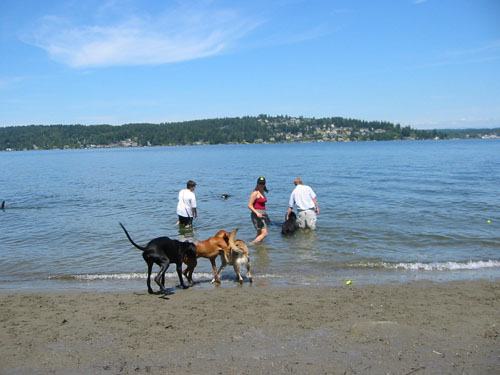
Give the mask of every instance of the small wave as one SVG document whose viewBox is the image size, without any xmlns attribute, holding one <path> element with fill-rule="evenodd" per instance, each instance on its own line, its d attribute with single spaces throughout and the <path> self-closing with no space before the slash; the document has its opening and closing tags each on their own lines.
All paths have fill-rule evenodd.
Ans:
<svg viewBox="0 0 500 375">
<path fill-rule="evenodd" d="M 376 263 L 377 262 L 367 263 L 351 264 L 350 267 L 363 268 L 378 268 L 399 270 L 420 271 L 443 271 L 466 270 L 476 270 L 486 268 L 491 268 L 500 267 L 500 261 L 494 260 L 489 260 L 485 261 L 452 262 L 439 262 L 425 263 L 417 262 L 413 263 L 409 262 L 393 263 L 384 262 Z"/>
<path fill-rule="evenodd" d="M 146 279 L 147 275 L 146 273 L 122 273 L 120 274 L 86 274 L 64 275 L 53 275 L 49 276 L 49 279 L 56 280 L 84 280 L 88 281 L 99 280 L 127 280 L 142 279 Z M 166 274 L 166 278 L 170 275 Z"/>
<path fill-rule="evenodd" d="M 66 280 L 89 281 L 112 280 L 142 280 L 147 278 L 147 273 L 118 273 L 116 274 L 87 274 L 65 275 L 53 275 L 49 276 L 49 279 L 54 280 Z M 212 280 L 213 275 L 210 273 L 199 272 L 201 273 L 195 273 L 194 276 L 197 280 Z M 171 273 L 165 273 L 165 279 L 177 279 L 178 277 L 176 271 Z M 260 278 L 279 278 L 279 275 L 266 274 L 264 275 L 259 275 Z M 156 273 L 152 273 L 152 277 L 156 276 Z"/>
</svg>

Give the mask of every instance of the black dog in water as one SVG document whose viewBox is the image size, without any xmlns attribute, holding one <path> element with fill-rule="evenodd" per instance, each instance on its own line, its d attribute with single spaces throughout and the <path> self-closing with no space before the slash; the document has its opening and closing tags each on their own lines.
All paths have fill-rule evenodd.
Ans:
<svg viewBox="0 0 500 375">
<path fill-rule="evenodd" d="M 281 233 L 284 235 L 289 235 L 294 233 L 298 228 L 297 222 L 297 218 L 296 214 L 292 211 L 288 216 L 288 218 L 282 225 L 282 229 Z"/>
<path fill-rule="evenodd" d="M 196 260 L 196 248 L 194 244 L 188 241 L 182 242 L 177 240 L 173 240 L 167 237 L 159 237 L 152 240 L 145 246 L 140 246 L 133 241 L 123 224 L 119 223 L 131 243 L 137 248 L 143 252 L 143 257 L 148 266 L 147 287 L 150 294 L 154 293 L 151 287 L 150 279 L 152 271 L 153 264 L 157 264 L 161 268 L 154 280 L 160 288 L 160 293 L 168 293 L 164 286 L 164 276 L 167 269 L 171 263 L 175 263 L 178 276 L 182 287 L 187 288 L 183 281 L 182 274 L 182 264 L 185 258 Z"/>
</svg>

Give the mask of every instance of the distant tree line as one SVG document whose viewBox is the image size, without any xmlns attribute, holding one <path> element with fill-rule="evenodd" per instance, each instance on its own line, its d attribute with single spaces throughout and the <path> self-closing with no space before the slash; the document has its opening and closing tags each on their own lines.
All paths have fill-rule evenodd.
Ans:
<svg viewBox="0 0 500 375">
<path fill-rule="evenodd" d="M 417 130 L 407 126 L 377 121 L 366 121 L 336 117 L 315 119 L 299 117 L 258 115 L 250 117 L 225 118 L 155 124 L 149 123 L 124 124 L 120 126 L 104 125 L 40 125 L 5 127 L 0 127 L 0 150 L 19 150 L 118 146 L 127 141 L 126 145 L 143 146 L 202 144 L 244 143 L 315 141 L 353 141 L 376 140 L 469 138 L 479 137 L 485 134 L 495 134 L 500 137 L 500 129 L 436 130 Z"/>
</svg>

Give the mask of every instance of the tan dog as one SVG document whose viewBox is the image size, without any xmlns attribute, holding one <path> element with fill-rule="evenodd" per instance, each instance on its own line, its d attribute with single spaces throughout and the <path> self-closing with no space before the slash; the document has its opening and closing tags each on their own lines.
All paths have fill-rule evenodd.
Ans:
<svg viewBox="0 0 500 375">
<path fill-rule="evenodd" d="M 202 241 L 195 242 L 196 250 L 196 258 L 202 257 L 210 260 L 214 277 L 213 282 L 220 283 L 220 276 L 219 278 L 220 270 L 229 262 L 231 250 L 228 243 L 222 238 L 214 236 Z M 197 259 L 187 258 L 183 260 L 187 267 L 183 272 L 183 273 L 191 285 L 193 284 L 192 275 L 197 263 Z M 217 270 L 215 259 L 220 255 L 221 257 L 221 267 Z"/>
<path fill-rule="evenodd" d="M 230 257 L 227 263 L 232 264 L 239 281 L 241 284 L 243 281 L 241 274 L 241 266 L 245 266 L 247 270 L 247 276 L 250 282 L 253 281 L 250 269 L 250 260 L 248 247 L 244 241 L 239 239 L 235 239 L 238 229 L 234 229 L 229 235 L 225 230 L 220 230 L 215 234 L 214 238 L 222 238 L 229 245 L 230 249 Z M 218 272 L 220 273 L 226 264 L 223 263 L 220 268 Z"/>
</svg>

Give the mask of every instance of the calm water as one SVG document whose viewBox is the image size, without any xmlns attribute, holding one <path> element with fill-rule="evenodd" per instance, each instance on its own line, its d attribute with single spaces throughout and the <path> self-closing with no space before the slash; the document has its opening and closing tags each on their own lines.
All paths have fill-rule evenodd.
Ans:
<svg viewBox="0 0 500 375">
<path fill-rule="evenodd" d="M 199 217 L 195 222 L 194 240 L 207 238 L 220 229 L 239 228 L 239 238 L 250 241 L 255 235 L 246 206 L 248 197 L 259 175 L 265 175 L 268 182 L 268 212 L 274 223 L 264 244 L 250 249 L 257 285 L 340 285 L 349 278 L 355 283 L 401 282 L 420 279 L 439 280 L 488 278 L 495 279 L 500 276 L 500 141 L 427 142 L 389 142 L 198 146 L 131 149 L 74 150 L 40 151 L 0 153 L 0 201 L 6 200 L 6 209 L 0 212 L 0 290 L 57 289 L 144 289 L 145 265 L 140 253 L 130 245 L 117 223 L 122 221 L 136 241 L 144 244 L 152 238 L 165 235 L 183 240 L 177 229 L 175 211 L 178 192 L 189 178 L 196 180 Z M 290 238 L 282 238 L 278 224 L 283 220 L 293 179 L 297 174 L 317 192 L 321 209 L 317 232 L 300 232 Z M 210 280 L 209 261 L 201 259 L 194 278 L 203 281 Z M 228 267 L 224 272 L 224 286 L 233 286 L 233 271 Z M 177 282 L 172 273 L 167 281 L 171 285 Z M 228 201 L 220 198 L 222 193 L 232 194 Z M 211 287 L 207 281 L 197 287 Z"/>
</svg>

